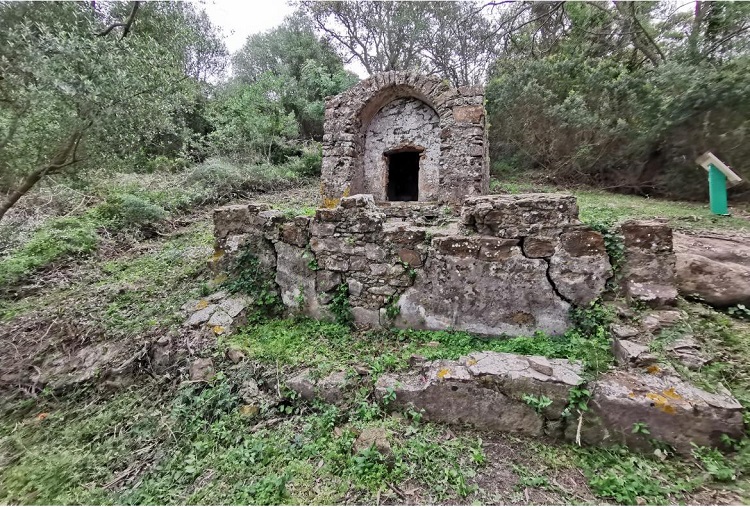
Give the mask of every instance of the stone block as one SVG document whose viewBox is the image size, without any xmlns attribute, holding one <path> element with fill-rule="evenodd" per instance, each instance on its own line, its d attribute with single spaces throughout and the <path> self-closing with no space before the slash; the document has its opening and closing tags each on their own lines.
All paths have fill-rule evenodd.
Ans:
<svg viewBox="0 0 750 507">
<path fill-rule="evenodd" d="M 645 303 L 654 308 L 673 306 L 676 302 L 677 292 L 675 274 L 675 258 L 672 242 L 672 230 L 666 223 L 658 221 L 644 221 L 630 220 L 621 225 L 624 249 L 624 259 L 622 265 L 622 285 L 627 297 Z"/>
<path fill-rule="evenodd" d="M 382 399 L 392 388 L 396 394 L 395 401 L 388 405 L 389 410 L 412 407 L 422 411 L 426 420 L 455 424 L 470 424 L 481 430 L 500 431 L 536 436 L 542 435 L 545 417 L 559 419 L 569 397 L 570 389 L 581 382 L 581 365 L 567 361 L 489 352 L 481 352 L 472 354 L 457 361 L 435 361 L 426 363 L 423 367 L 423 372 L 381 376 L 376 385 L 376 396 Z M 554 402 L 544 410 L 544 414 L 538 412 L 523 400 L 524 395 L 549 397 Z M 544 368 L 550 375 L 537 371 Z"/>
<path fill-rule="evenodd" d="M 525 256 L 532 258 L 550 258 L 555 252 L 558 242 L 558 238 L 538 237 L 525 237 L 523 241 L 523 251 Z"/>
<path fill-rule="evenodd" d="M 603 293 L 607 281 L 613 274 L 609 259 L 601 233 L 587 228 L 579 228 L 564 232 L 560 238 L 560 243 L 549 263 L 549 276 L 557 291 L 567 301 L 580 306 L 584 306 L 592 302 Z"/>
<path fill-rule="evenodd" d="M 675 376 L 644 373 L 629 370 L 611 372 L 600 377 L 591 385 L 592 397 L 588 404 L 590 410 L 584 413 L 581 434 L 582 442 L 592 445 L 625 445 L 633 449 L 652 450 L 654 440 L 671 445 L 678 453 L 690 455 L 693 445 L 723 448 L 722 434 L 739 440 L 744 433 L 741 404 L 727 392 L 710 393 L 700 389 Z M 647 434 L 632 431 L 635 424 L 641 424 L 648 430 Z M 571 424 L 566 435 L 572 439 L 576 426 Z"/>
<path fill-rule="evenodd" d="M 477 124 L 482 121 L 484 114 L 484 110 L 483 106 L 475 105 L 470 106 L 463 106 L 455 107 L 452 109 L 454 120 L 459 123 L 473 123 Z"/>
</svg>

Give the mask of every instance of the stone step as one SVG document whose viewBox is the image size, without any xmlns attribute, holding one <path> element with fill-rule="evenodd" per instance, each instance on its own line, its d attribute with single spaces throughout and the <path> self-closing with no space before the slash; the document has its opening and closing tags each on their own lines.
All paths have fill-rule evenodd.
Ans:
<svg viewBox="0 0 750 507">
<path fill-rule="evenodd" d="M 653 366 L 644 372 L 633 370 L 608 372 L 584 387 L 591 392 L 587 410 L 581 414 L 575 409 L 565 416 L 573 387 L 584 389 L 581 363 L 560 359 L 491 352 L 472 353 L 456 361 L 442 360 L 429 362 L 410 372 L 381 376 L 376 385 L 376 396 L 381 400 L 389 400 L 387 407 L 392 410 L 411 408 L 421 411 L 426 420 L 451 424 L 470 425 L 482 430 L 516 433 L 531 436 L 547 435 L 570 440 L 580 440 L 581 444 L 609 446 L 617 444 L 644 451 L 667 446 L 682 454 L 690 454 L 693 445 L 723 447 L 722 434 L 739 440 L 744 430 L 741 404 L 726 391 L 714 394 L 695 387 L 670 372 L 664 372 Z"/>
</svg>

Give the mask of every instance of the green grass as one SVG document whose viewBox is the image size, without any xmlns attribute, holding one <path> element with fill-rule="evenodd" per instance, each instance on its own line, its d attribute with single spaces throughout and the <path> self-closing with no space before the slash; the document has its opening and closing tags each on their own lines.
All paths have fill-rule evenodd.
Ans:
<svg viewBox="0 0 750 507">
<path fill-rule="evenodd" d="M 629 219 L 641 219 L 666 218 L 672 227 L 679 229 L 704 230 L 729 230 L 750 231 L 750 220 L 741 216 L 724 217 L 711 214 L 708 204 L 693 203 L 635 196 L 630 196 L 594 191 L 579 191 L 572 192 L 577 196 L 580 212 L 580 217 L 583 222 L 604 223 L 614 224 Z"/>
<path fill-rule="evenodd" d="M 235 385 L 227 377 L 209 386 L 189 386 L 172 395 L 154 395 L 154 386 L 144 386 L 119 393 L 111 399 L 87 404 L 85 400 L 69 403 L 42 400 L 39 405 L 5 416 L 0 424 L 0 487 L 0 503 L 165 504 L 325 504 L 349 502 L 371 503 L 388 485 L 414 481 L 431 492 L 429 498 L 435 502 L 451 497 L 463 497 L 473 491 L 471 480 L 483 459 L 477 438 L 459 437 L 445 438 L 441 427 L 385 415 L 377 409 L 344 413 L 332 406 L 299 407 L 300 414 L 288 416 L 269 428 L 250 430 L 258 421 L 245 419 L 240 412 Z M 394 454 L 388 458 L 371 449 L 355 455 L 351 447 L 360 430 L 375 426 L 387 430 Z M 43 410 L 50 415 L 43 419 L 37 415 Z"/>
<path fill-rule="evenodd" d="M 51 287 L 47 290 L 21 299 L 0 299 L 0 321 L 9 321 L 14 318 L 51 308 L 86 308 L 90 316 L 107 332 L 135 336 L 153 328 L 166 329 L 181 322 L 185 317 L 179 313 L 180 307 L 192 297 L 198 297 L 201 283 L 207 281 L 208 274 L 206 266 L 213 240 L 209 224 L 197 223 L 161 242 L 146 244 L 143 250 L 104 262 L 93 262 L 83 268 L 78 281 L 68 286 Z"/>
<path fill-rule="evenodd" d="M 344 369 L 367 365 L 374 376 L 407 368 L 409 359 L 413 354 L 429 359 L 455 359 L 474 351 L 492 351 L 534 355 L 581 360 L 592 374 L 607 369 L 612 361 L 608 339 L 602 325 L 595 320 L 603 317 L 597 313 L 597 306 L 589 310 L 588 325 L 574 329 L 562 336 L 550 336 L 540 332 L 530 337 L 509 337 L 486 338 L 459 331 L 428 331 L 408 330 L 374 331 L 352 334 L 348 326 L 308 319 L 271 320 L 249 326 L 226 340 L 244 349 L 250 357 L 262 362 L 295 367 L 312 365 L 322 376 L 336 368 Z"/>
<path fill-rule="evenodd" d="M 665 218 L 675 229 L 696 230 L 750 231 L 750 218 L 744 217 L 747 213 L 745 204 L 729 210 L 736 215 L 727 217 L 714 215 L 710 212 L 708 203 L 699 203 L 619 194 L 595 190 L 558 188 L 551 185 L 530 183 L 522 180 L 501 181 L 494 178 L 491 182 L 491 192 L 499 193 L 556 192 L 573 194 L 577 197 L 580 218 L 583 222 L 611 226 L 629 219 L 644 219 Z"/>
</svg>

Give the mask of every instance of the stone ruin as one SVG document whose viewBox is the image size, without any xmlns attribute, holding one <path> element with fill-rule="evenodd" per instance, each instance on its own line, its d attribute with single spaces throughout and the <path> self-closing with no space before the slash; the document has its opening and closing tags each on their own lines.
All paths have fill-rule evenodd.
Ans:
<svg viewBox="0 0 750 507">
<path fill-rule="evenodd" d="M 313 216 L 291 216 L 258 202 L 215 209 L 216 269 L 227 270 L 239 252 L 250 251 L 258 259 L 260 271 L 273 280 L 288 312 L 332 319 L 331 303 L 342 290 L 347 294 L 355 324 L 361 327 L 393 327 L 437 330 L 461 330 L 484 335 L 531 335 L 538 330 L 560 335 L 570 327 L 569 312 L 572 307 L 587 305 L 601 296 L 614 274 L 602 234 L 580 222 L 575 196 L 554 194 L 488 195 L 489 182 L 486 127 L 482 90 L 472 87 L 453 88 L 440 79 L 408 73 L 387 72 L 367 79 L 326 103 L 320 207 Z M 566 360 L 487 353 L 480 353 L 455 361 L 426 363 L 419 373 L 381 377 L 378 390 L 396 389 L 398 402 L 416 405 L 432 420 L 470 423 L 480 427 L 537 435 L 545 432 L 589 443 L 622 443 L 646 449 L 651 441 L 632 434 L 632 423 L 646 421 L 652 434 L 682 451 L 689 451 L 689 440 L 705 445 L 719 445 L 720 433 L 736 436 L 742 433 L 741 406 L 727 393 L 712 395 L 685 383 L 672 372 L 654 375 L 633 369 L 652 365 L 642 330 L 615 335 L 613 347 L 619 365 L 626 369 L 607 374 L 590 386 L 592 411 L 574 427 L 560 416 L 573 388 L 582 382 L 580 365 Z M 672 230 L 661 222 L 629 222 L 620 229 L 624 247 L 619 282 L 625 295 L 655 308 L 668 308 L 676 302 Z M 540 414 L 522 402 L 522 393 L 548 396 L 554 404 Z"/>
</svg>

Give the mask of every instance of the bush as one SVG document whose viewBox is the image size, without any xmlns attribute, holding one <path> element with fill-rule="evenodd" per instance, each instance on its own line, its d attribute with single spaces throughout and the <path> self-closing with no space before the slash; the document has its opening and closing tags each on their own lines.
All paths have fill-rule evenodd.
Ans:
<svg viewBox="0 0 750 507">
<path fill-rule="evenodd" d="M 65 217 L 54 219 L 48 222 L 34 234 L 28 243 L 14 252 L 7 258 L 0 260 L 0 286 L 13 284 L 25 276 L 64 257 L 87 254 L 95 250 L 97 245 L 96 224 L 90 217 Z"/>
<path fill-rule="evenodd" d="M 106 201 L 94 209 L 93 213 L 105 221 L 108 227 L 119 229 L 133 226 L 138 227 L 160 221 L 166 218 L 167 214 L 166 210 L 160 206 L 153 204 L 141 196 L 130 193 L 114 193 L 107 197 Z"/>
<path fill-rule="evenodd" d="M 488 112 L 492 125 L 490 144 L 495 147 L 496 160 L 513 160 L 513 156 L 532 159 L 527 168 L 542 168 L 559 184 L 596 184 L 640 193 L 663 194 L 684 198 L 705 198 L 705 178 L 693 162 L 699 154 L 709 149 L 730 163 L 738 164 L 750 156 L 747 139 L 750 104 L 744 97 L 750 83 L 750 58 L 742 57 L 721 66 L 672 60 L 655 68 L 631 68 L 626 62 L 571 56 L 552 55 L 538 60 L 508 60 L 499 64 L 487 87 Z"/>
</svg>

